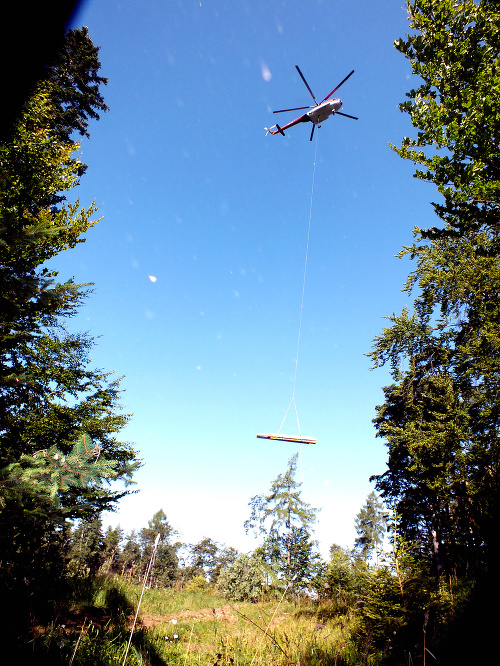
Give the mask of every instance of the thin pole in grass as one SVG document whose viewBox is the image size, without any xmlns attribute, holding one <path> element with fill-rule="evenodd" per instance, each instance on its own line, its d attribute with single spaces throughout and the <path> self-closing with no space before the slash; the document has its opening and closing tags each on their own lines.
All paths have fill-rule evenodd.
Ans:
<svg viewBox="0 0 500 666">
<path fill-rule="evenodd" d="M 143 581 L 143 585 L 135 616 L 129 639 L 122 666 L 125 666 L 126 661 L 130 647 L 133 634 L 138 616 L 140 607 L 145 590 L 148 579 L 153 566 L 160 538 L 160 533 L 158 533 L 155 540 L 152 554 L 150 558 L 146 574 Z"/>
<path fill-rule="evenodd" d="M 68 666 L 72 666 L 78 647 L 84 631 L 85 630 L 86 616 L 85 619 L 81 629 L 80 634 L 77 641 L 73 652 Z"/>
<path fill-rule="evenodd" d="M 272 622 L 289 588 L 296 579 L 297 577 L 297 572 L 286 586 L 284 591 L 265 630 L 259 627 L 263 633 L 261 636 L 259 643 L 258 648 L 260 648 L 264 636 L 270 636 L 272 639 L 284 655 L 288 663 L 289 661 L 288 656 L 273 636 L 271 636 L 268 632 Z M 253 656 L 250 666 L 252 666 L 256 657 L 256 655 Z"/>
<path fill-rule="evenodd" d="M 188 651 L 190 647 L 192 636 L 193 634 L 194 624 L 193 622 L 191 629 L 189 640 L 185 650 L 184 657 L 184 664 L 185 664 L 187 659 Z"/>
</svg>

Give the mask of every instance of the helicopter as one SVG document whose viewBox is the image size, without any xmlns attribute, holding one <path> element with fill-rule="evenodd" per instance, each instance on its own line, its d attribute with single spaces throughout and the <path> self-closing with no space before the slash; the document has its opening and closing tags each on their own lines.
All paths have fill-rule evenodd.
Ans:
<svg viewBox="0 0 500 666">
<path fill-rule="evenodd" d="M 298 107 L 274 111 L 273 113 L 280 113 L 298 110 L 309 109 L 306 113 L 280 128 L 279 123 L 269 128 L 265 128 L 266 132 L 274 135 L 279 133 L 285 136 L 284 130 L 303 122 L 313 122 L 310 138 L 311 142 L 313 138 L 314 132 L 316 126 L 320 127 L 320 124 L 329 117 L 337 114 L 351 119 L 358 120 L 358 118 L 340 111 L 342 107 L 342 100 L 338 98 L 329 99 L 350 77 L 354 73 L 354 69 L 325 97 L 322 101 L 318 103 L 313 93 L 299 67 L 296 65 L 297 70 L 315 103 L 313 106 Z"/>
</svg>

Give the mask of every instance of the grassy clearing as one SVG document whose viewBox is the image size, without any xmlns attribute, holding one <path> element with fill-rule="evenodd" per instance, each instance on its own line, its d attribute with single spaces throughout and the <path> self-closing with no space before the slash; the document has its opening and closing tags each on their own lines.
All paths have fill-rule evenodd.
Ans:
<svg viewBox="0 0 500 666">
<path fill-rule="evenodd" d="M 234 665 L 239 666 L 287 665 L 309 666 L 335 664 L 339 666 L 352 666 L 366 661 L 355 649 L 356 621 L 351 618 L 330 613 L 327 606 L 320 606 L 306 599 L 296 604 L 291 602 L 265 601 L 255 604 L 238 602 L 233 605 L 209 590 L 193 592 L 169 590 L 147 590 L 143 598 L 138 625 L 134 633 L 131 650 L 127 659 L 127 666 L 176 664 L 180 666 L 201 665 L 213 666 Z M 72 666 L 122 664 L 134 612 L 142 588 L 115 577 L 90 582 L 64 614 L 61 610 L 57 624 L 39 630 L 32 646 L 39 663 L 68 664 Z"/>
</svg>

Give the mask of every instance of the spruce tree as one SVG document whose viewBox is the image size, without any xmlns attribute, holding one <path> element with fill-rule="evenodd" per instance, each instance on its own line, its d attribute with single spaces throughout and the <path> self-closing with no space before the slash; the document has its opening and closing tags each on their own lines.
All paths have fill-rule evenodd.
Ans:
<svg viewBox="0 0 500 666">
<path fill-rule="evenodd" d="M 496 110 L 500 87 L 500 12 L 497 2 L 465 0 L 412 0 L 407 3 L 411 33 L 395 42 L 395 47 L 407 57 L 420 81 L 399 107 L 408 114 L 417 131 L 416 138 L 405 138 L 396 152 L 417 164 L 416 178 L 436 185 L 439 199 L 433 205 L 437 221 L 429 228 L 415 227 L 415 242 L 400 253 L 417 262 L 404 288 L 414 295 L 413 309 L 389 318 L 389 325 L 375 341 L 372 356 L 375 367 L 389 362 L 394 383 L 384 389 L 385 402 L 379 407 L 375 423 L 379 435 L 387 441 L 389 456 L 387 472 L 375 477 L 377 490 L 400 517 L 400 528 L 406 538 L 420 544 L 422 555 L 432 555 L 437 573 L 478 572 L 484 567 L 485 557 L 497 552 L 500 485 L 500 298 L 500 240 L 498 220 L 500 187 L 500 164 L 497 153 L 500 142 L 500 118 Z"/>
<path fill-rule="evenodd" d="M 378 566 L 378 556 L 382 547 L 384 536 L 387 529 L 387 513 L 384 509 L 383 504 L 378 497 L 374 490 L 368 496 L 364 505 L 358 514 L 355 521 L 355 528 L 358 535 L 353 546 L 367 563 L 371 555 L 375 552 L 376 562 L 376 566 Z"/>
<path fill-rule="evenodd" d="M 126 538 L 122 553 L 122 574 L 126 575 L 129 579 L 134 580 L 138 574 L 141 557 L 141 548 L 138 540 L 138 536 L 135 530 L 133 530 Z"/>
<path fill-rule="evenodd" d="M 127 481 L 138 464 L 133 449 L 115 438 L 115 434 L 127 423 L 129 417 L 119 412 L 119 381 L 106 372 L 91 365 L 90 355 L 94 342 L 87 334 L 68 333 L 64 326 L 66 319 L 74 315 L 88 293 L 88 286 L 76 286 L 72 280 L 57 282 L 57 274 L 44 265 L 48 259 L 84 240 L 83 235 L 94 223 L 95 206 L 81 207 L 79 201 L 67 205 L 62 194 L 75 186 L 84 170 L 77 153 L 78 145 L 70 136 L 74 130 L 87 133 L 87 120 L 105 107 L 97 86 L 106 81 L 97 75 L 98 65 L 97 50 L 85 30 L 69 32 L 61 57 L 47 73 L 47 78 L 40 82 L 32 98 L 28 100 L 12 135 L 0 145 L 0 430 L 1 434 L 0 467 L 4 476 L 24 455 L 33 460 L 37 451 L 56 450 L 69 457 L 80 434 L 86 432 L 99 448 L 99 465 L 114 462 L 117 475 Z M 71 486 L 61 499 L 62 505 L 89 512 L 110 508 L 123 493 L 112 492 L 101 484 L 93 482 L 84 487 Z M 87 55 L 80 59 L 83 50 Z"/>
<path fill-rule="evenodd" d="M 104 509 L 111 509 L 126 491 L 111 490 L 105 480 L 114 476 L 128 483 L 139 463 L 133 448 L 116 437 L 130 417 L 120 412 L 118 379 L 101 369 L 93 367 L 90 356 L 94 342 L 88 334 L 68 333 L 64 323 L 75 314 L 89 292 L 89 285 L 76 285 L 72 279 L 59 280 L 57 273 L 46 266 L 47 260 L 85 240 L 84 235 L 95 223 L 95 205 L 82 206 L 78 200 L 68 203 L 64 194 L 76 186 L 85 170 L 79 156 L 79 144 L 71 137 L 75 131 L 88 135 L 88 121 L 105 108 L 97 88 L 105 81 L 98 74 L 97 50 L 85 30 L 68 33 L 63 55 L 46 71 L 47 77 L 38 84 L 11 132 L 0 143 L 0 549 L 1 555 L 0 585 L 5 606 L 11 605 L 13 615 L 36 617 L 39 609 L 63 589 L 65 543 L 68 517 L 92 518 Z M 78 441 L 83 435 L 93 442 L 91 451 L 78 450 Z M 75 46 L 78 50 L 71 62 L 66 56 Z"/>
<path fill-rule="evenodd" d="M 105 559 L 106 551 L 102 529 L 102 521 L 99 515 L 94 518 L 80 521 L 78 525 L 71 533 L 71 545 L 68 554 L 69 564 L 69 568 L 72 573 L 83 577 L 87 577 L 96 573 Z"/>
<path fill-rule="evenodd" d="M 123 539 L 124 534 L 119 524 L 118 526 L 114 527 L 108 526 L 104 535 L 103 541 L 105 550 L 104 554 L 105 560 L 103 566 L 104 573 L 119 572 L 123 560 L 120 545 Z"/>
</svg>

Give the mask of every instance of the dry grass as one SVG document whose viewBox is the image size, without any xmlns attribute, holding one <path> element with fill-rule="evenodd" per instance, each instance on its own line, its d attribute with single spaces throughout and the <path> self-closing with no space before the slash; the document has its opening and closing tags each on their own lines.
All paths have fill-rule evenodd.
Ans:
<svg viewBox="0 0 500 666">
<path fill-rule="evenodd" d="M 140 616 L 141 626 L 148 631 L 149 635 L 164 641 L 162 656 L 167 663 L 200 664 L 277 664 L 340 664 L 359 663 L 350 659 L 354 656 L 351 638 L 355 628 L 355 622 L 344 617 L 338 617 L 320 622 L 319 617 L 324 615 L 319 607 L 310 600 L 299 605 L 285 601 L 278 605 L 277 601 L 256 603 L 220 603 L 220 598 L 213 596 L 210 605 L 203 605 L 198 602 L 202 599 L 207 601 L 207 593 L 196 602 L 193 597 L 191 608 L 179 609 L 180 593 L 175 593 L 156 591 L 155 608 L 162 606 L 162 613 L 144 611 Z M 163 607 L 161 603 L 161 595 L 164 599 Z"/>
<path fill-rule="evenodd" d="M 353 666 L 363 662 L 355 650 L 356 623 L 354 619 L 329 613 L 328 609 L 305 599 L 298 603 L 263 600 L 259 603 L 231 603 L 208 590 L 193 592 L 166 590 L 146 590 L 126 664 L 130 666 L 160 666 L 164 664 L 183 666 L 274 666 L 313 666 L 320 665 Z M 50 654 L 55 656 L 54 645 L 64 642 L 65 646 L 53 664 L 67 664 L 72 656 L 74 666 L 122 663 L 134 615 L 133 611 L 142 588 L 115 578 L 101 580 L 95 590 L 93 601 L 80 608 L 73 607 L 70 621 L 62 633 L 58 629 L 46 643 L 53 645 Z M 100 617 L 100 622 L 93 622 L 93 616 Z"/>
</svg>

